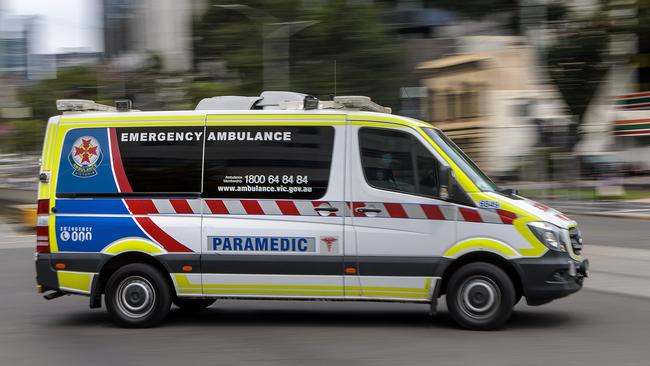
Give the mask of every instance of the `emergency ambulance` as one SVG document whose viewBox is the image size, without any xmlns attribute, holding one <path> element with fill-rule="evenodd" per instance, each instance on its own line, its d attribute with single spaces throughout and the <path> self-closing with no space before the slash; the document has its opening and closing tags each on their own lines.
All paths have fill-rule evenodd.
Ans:
<svg viewBox="0 0 650 366">
<path fill-rule="evenodd" d="M 112 319 L 123 327 L 148 327 L 162 322 L 173 304 L 187 311 L 204 309 L 220 298 L 410 302 L 429 304 L 435 313 L 438 299 L 444 294 L 449 313 L 462 328 L 493 329 L 504 325 L 522 296 L 529 305 L 539 305 L 580 290 L 589 264 L 581 255 L 582 241 L 576 222 L 558 211 L 495 185 L 450 139 L 430 124 L 396 115 L 365 97 L 339 97 L 324 102 L 307 95 L 288 92 L 265 92 L 257 97 L 218 97 L 203 99 L 194 111 L 143 112 L 130 110 L 130 104 L 122 101 L 111 107 L 84 100 L 57 100 L 62 115 L 50 118 L 47 126 L 39 181 L 36 259 L 37 289 L 47 300 L 70 294 L 88 295 L 91 309 L 101 307 L 102 297 Z"/>
</svg>

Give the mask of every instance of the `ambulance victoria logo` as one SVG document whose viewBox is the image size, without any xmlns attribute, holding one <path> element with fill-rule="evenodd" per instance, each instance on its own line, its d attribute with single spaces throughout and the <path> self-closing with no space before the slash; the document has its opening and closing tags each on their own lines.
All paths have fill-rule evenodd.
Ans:
<svg viewBox="0 0 650 366">
<path fill-rule="evenodd" d="M 84 136 L 77 139 L 74 143 L 69 156 L 69 160 L 74 170 L 72 174 L 78 177 L 86 178 L 97 175 L 97 168 L 103 157 L 98 140 L 91 136 Z"/>
</svg>

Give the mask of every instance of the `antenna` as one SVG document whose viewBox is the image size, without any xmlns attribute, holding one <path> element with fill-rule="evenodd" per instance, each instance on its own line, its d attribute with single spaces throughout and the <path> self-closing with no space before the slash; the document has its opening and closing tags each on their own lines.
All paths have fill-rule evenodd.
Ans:
<svg viewBox="0 0 650 366">
<path fill-rule="evenodd" d="M 335 58 L 334 63 L 334 97 L 338 96 L 337 95 L 337 62 Z"/>
</svg>

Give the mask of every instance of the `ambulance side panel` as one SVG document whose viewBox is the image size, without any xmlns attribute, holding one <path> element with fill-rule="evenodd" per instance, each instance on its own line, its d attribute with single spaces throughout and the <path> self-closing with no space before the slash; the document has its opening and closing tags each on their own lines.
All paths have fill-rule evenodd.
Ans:
<svg viewBox="0 0 650 366">
<path fill-rule="evenodd" d="M 343 221 L 345 210 L 343 187 L 345 155 L 345 117 L 340 115 L 249 115 L 208 115 L 204 173 L 202 246 L 203 295 L 213 297 L 304 298 L 344 298 L 343 267 L 347 244 L 343 235 Z M 199 293 L 199 281 L 185 280 L 186 287 L 178 288 L 179 295 L 191 295 Z"/>
</svg>

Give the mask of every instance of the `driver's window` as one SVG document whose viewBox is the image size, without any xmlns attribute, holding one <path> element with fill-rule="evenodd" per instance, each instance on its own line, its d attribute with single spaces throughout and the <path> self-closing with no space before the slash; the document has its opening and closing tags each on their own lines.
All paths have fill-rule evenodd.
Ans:
<svg viewBox="0 0 650 366">
<path fill-rule="evenodd" d="M 375 188 L 413 194 L 437 197 L 439 189 L 439 181 L 438 176 L 439 164 L 435 157 L 411 134 L 398 130 L 375 128 L 362 128 L 359 132 L 359 142 L 361 154 L 361 162 L 365 178 L 369 185 Z"/>
</svg>

